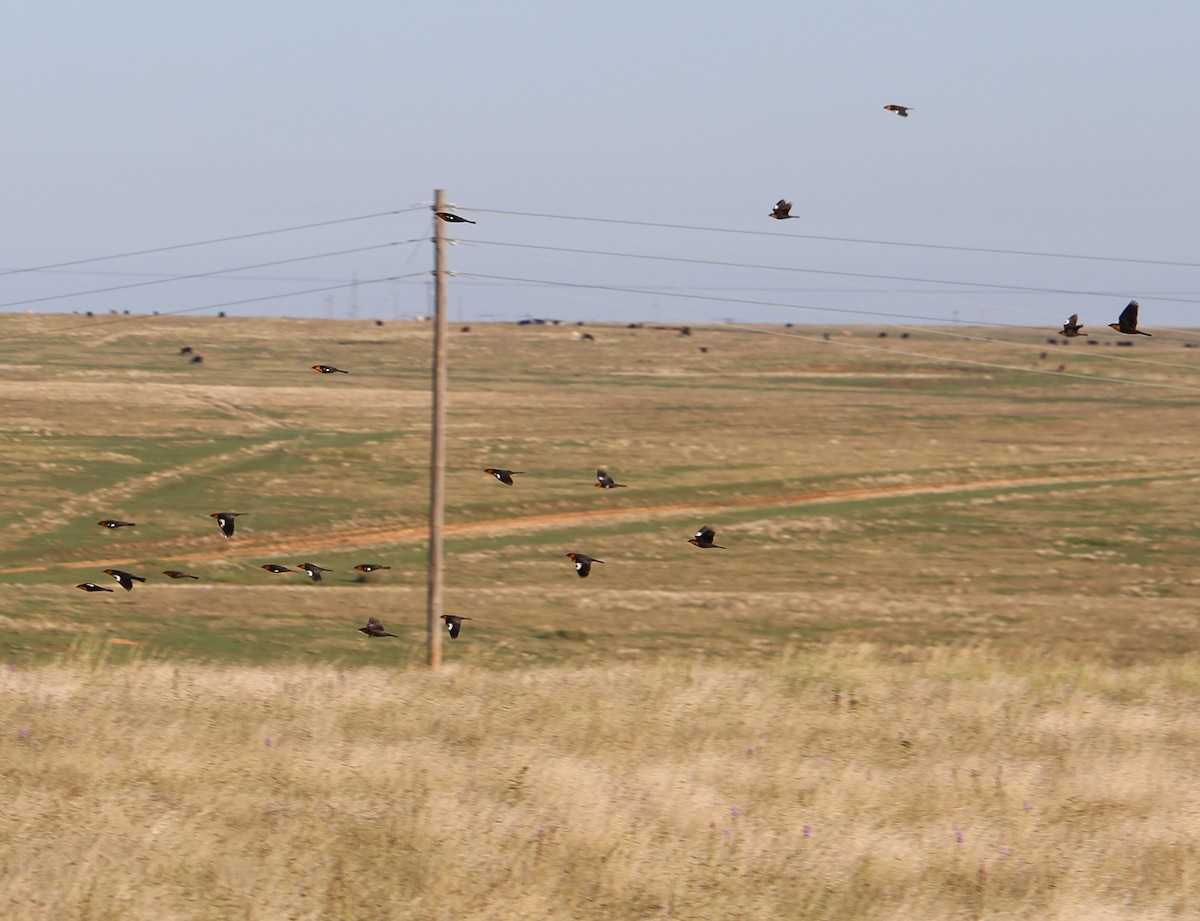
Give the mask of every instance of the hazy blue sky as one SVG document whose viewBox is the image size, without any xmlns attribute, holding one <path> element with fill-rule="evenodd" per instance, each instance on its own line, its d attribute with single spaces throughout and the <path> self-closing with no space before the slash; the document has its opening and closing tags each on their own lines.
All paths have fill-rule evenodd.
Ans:
<svg viewBox="0 0 1200 921">
<path fill-rule="evenodd" d="M 191 309 L 317 287 L 360 285 L 225 308 L 230 313 L 321 315 L 395 316 L 425 310 L 424 280 L 376 284 L 370 280 L 428 270 L 431 248 L 424 242 L 210 277 L 101 293 L 95 289 L 428 237 L 427 210 L 38 273 L 11 271 L 131 251 L 410 208 L 442 188 L 479 224 L 451 228 L 466 244 L 451 251 L 451 266 L 462 273 L 656 290 L 654 294 L 455 279 L 450 304 L 466 318 L 524 316 L 838 322 L 873 318 L 705 300 L 714 297 L 925 317 L 1054 326 L 1076 310 L 1090 326 L 1107 324 L 1130 296 L 1140 298 L 1144 327 L 1199 325 L 1200 267 L 992 254 L 811 239 L 837 237 L 1200 264 L 1200 138 L 1194 98 L 1200 83 L 1200 7 L 1193 2 L 803 3 L 787 0 L 704 6 L 693 2 L 341 3 L 320 7 L 282 2 L 49 2 L 6 9 L 3 94 L 6 146 L 2 309 L 25 309 L 30 299 L 82 292 L 30 305 L 42 310 Z M 517 243 L 805 269 L 806 274 L 506 247 Z M 491 214 L 488 210 L 680 224 L 777 234 L 714 233 Z M 780 196 L 794 201 L 799 220 L 777 223 L 765 217 Z M 913 107 L 907 120 L 882 110 L 891 101 Z M 971 281 L 985 287 L 946 287 L 931 280 Z M 998 290 L 998 285 L 1096 294 Z"/>
</svg>

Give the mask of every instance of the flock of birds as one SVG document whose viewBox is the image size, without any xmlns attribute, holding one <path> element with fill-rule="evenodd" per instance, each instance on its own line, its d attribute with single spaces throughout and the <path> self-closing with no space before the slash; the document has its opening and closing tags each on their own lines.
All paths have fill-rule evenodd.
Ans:
<svg viewBox="0 0 1200 921">
<path fill-rule="evenodd" d="M 1131 300 L 1110 328 L 1127 335 L 1152 335 L 1138 328 L 1139 303 Z M 313 583 L 322 582 L 322 573 L 333 571 L 310 562 L 295 564 L 295 569 L 275 563 L 262 564 L 260 568 L 273 574 L 303 571 Z M 715 528 L 703 524 L 687 542 L 701 549 L 727 549 L 715 542 Z M 589 577 L 593 564 L 605 562 L 576 550 L 566 553 L 580 578 Z M 235 532 L 235 521 L 243 512 L 210 512 L 225 539 L 233 539 Z M 105 568 L 104 572 L 126 591 L 131 591 L 135 582 L 146 583 L 146 578 L 121 569 Z M 372 638 L 397 636 L 388 632 L 379 618 L 372 616 L 359 631 Z M 505 486 L 514 486 L 514 476 L 522 475 L 523 471 L 491 467 L 483 470 Z M 473 618 L 443 613 L 442 617 L 451 638 L 458 638 L 463 622 Z M 777 220 L 799 218 L 791 213 L 793 203 L 780 198 L 768 216 Z M 1070 338 L 1085 335 L 1077 314 L 1072 314 L 1058 334 Z M 603 489 L 626 488 L 627 484 L 617 483 L 603 467 L 597 469 L 595 487 Z M 435 211 L 436 217 L 448 223 L 477 223 L 453 212 Z M 96 524 L 110 530 L 135 527 L 135 523 L 116 519 L 103 519 Z M 113 589 L 89 581 L 80 583 L 75 587 L 89 593 L 112 593 Z M 361 563 L 352 568 L 364 574 L 390 569 L 386 564 Z M 179 570 L 164 570 L 162 574 L 173 580 L 199 580 L 198 576 Z M 326 364 L 317 364 L 310 367 L 320 374 L 350 374 L 346 370 Z M 910 107 L 890 104 L 885 109 L 905 118 L 909 115 Z"/>
<path fill-rule="evenodd" d="M 260 568 L 272 574 L 288 573 L 302 571 L 314 584 L 323 581 L 322 573 L 334 571 L 307 561 L 291 567 L 273 563 L 262 564 Z M 237 518 L 246 513 L 221 511 L 210 513 L 208 517 L 215 518 L 219 529 L 225 540 L 234 539 Z M 107 568 L 102 571 L 108 575 L 125 591 L 132 591 L 135 582 L 146 583 L 145 577 L 118 568 Z M 715 528 L 703 524 L 687 542 L 701 549 L 727 549 L 715 543 Z M 571 551 L 564 555 L 572 561 L 578 577 L 585 578 L 591 573 L 592 564 L 605 562 L 578 551 Z M 397 636 L 388 632 L 379 618 L 371 616 L 366 625 L 357 629 L 371 638 Z M 472 617 L 442 613 L 441 617 L 451 638 L 455 639 L 459 636 L 463 623 Z M 522 475 L 523 471 L 489 467 L 483 470 L 504 485 L 514 486 L 514 476 Z M 617 483 L 604 467 L 596 469 L 595 488 L 608 489 L 627 488 L 627 484 Z M 136 523 L 117 519 L 104 519 L 97 522 L 98 526 L 111 530 L 136 527 Z M 76 584 L 77 589 L 90 593 L 112 593 L 114 589 L 89 581 Z M 360 563 L 352 568 L 364 574 L 390 569 L 390 566 L 376 563 Z M 163 570 L 162 574 L 174 580 L 199 580 L 199 576 L 180 570 Z M 344 370 L 325 365 L 316 365 L 312 368 L 320 373 L 350 373 Z"/>
</svg>

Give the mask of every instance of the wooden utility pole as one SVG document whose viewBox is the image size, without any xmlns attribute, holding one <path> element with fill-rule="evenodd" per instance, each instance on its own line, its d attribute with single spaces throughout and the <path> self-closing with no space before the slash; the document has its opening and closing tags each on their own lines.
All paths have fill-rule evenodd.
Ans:
<svg viewBox="0 0 1200 921">
<path fill-rule="evenodd" d="M 443 557 L 445 482 L 445 425 L 447 378 L 446 359 L 446 296 L 445 241 L 444 224 L 435 214 L 433 218 L 435 251 L 434 278 L 435 285 L 433 333 L 430 474 L 427 622 L 428 664 L 433 669 L 440 668 L 442 657 L 442 634 L 440 620 L 443 604 Z M 446 211 L 444 189 L 435 191 L 434 212 Z"/>
</svg>

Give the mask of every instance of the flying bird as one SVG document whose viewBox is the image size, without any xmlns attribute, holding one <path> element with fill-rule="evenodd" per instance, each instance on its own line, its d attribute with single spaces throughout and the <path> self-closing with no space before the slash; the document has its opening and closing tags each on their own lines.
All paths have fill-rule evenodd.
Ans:
<svg viewBox="0 0 1200 921">
<path fill-rule="evenodd" d="M 1113 329 L 1124 334 L 1138 334 L 1148 336 L 1152 335 L 1137 328 L 1139 305 L 1136 300 L 1131 300 L 1121 313 L 1117 323 L 1107 324 Z"/>
<path fill-rule="evenodd" d="M 135 523 L 109 519 L 98 521 L 96 525 L 111 529 L 115 529 L 125 527 L 134 527 Z"/>
<path fill-rule="evenodd" d="M 355 570 L 365 573 L 370 573 L 378 570 L 391 569 L 391 567 L 384 565 L 363 563 L 365 564 L 359 564 L 354 567 Z"/>
<path fill-rule="evenodd" d="M 321 573 L 326 572 L 330 570 L 311 563 L 305 562 L 306 563 L 296 564 L 299 568 L 304 570 L 309 577 L 315 582 L 322 581 Z"/>
<path fill-rule="evenodd" d="M 793 204 L 781 198 L 774 207 L 769 217 L 779 220 L 790 219 L 799 219 L 798 216 L 789 214 Z"/>
<path fill-rule="evenodd" d="M 139 582 L 145 583 L 146 579 L 118 569 L 105 569 L 104 572 L 109 575 L 115 580 L 127 591 L 131 591 L 135 580 Z"/>
<path fill-rule="evenodd" d="M 476 222 L 451 212 L 439 211 L 434 214 L 442 220 L 449 223 L 470 223 L 475 224 Z"/>
<path fill-rule="evenodd" d="M 1067 337 L 1077 337 L 1084 334 L 1082 332 L 1083 326 L 1078 323 L 1078 315 L 1073 313 L 1063 325 L 1063 329 L 1058 334 Z"/>
<path fill-rule="evenodd" d="M 186 572 L 175 570 L 163 571 L 163 574 L 174 580 L 187 579 L 198 580 L 198 577 Z"/>
<path fill-rule="evenodd" d="M 608 489 L 619 488 L 625 488 L 627 484 L 617 484 L 604 468 L 598 468 L 596 472 L 596 477 L 597 481 L 594 485 L 598 488 Z"/>
<path fill-rule="evenodd" d="M 693 537 L 687 541 L 699 548 L 706 549 L 714 548 L 717 549 L 726 549 L 725 547 L 715 544 L 715 531 L 712 527 L 705 525 L 700 528 Z"/>
<path fill-rule="evenodd" d="M 336 367 L 322 364 L 311 366 L 313 370 L 323 374 L 342 373 L 348 374 L 349 372 Z"/>
<path fill-rule="evenodd" d="M 283 566 L 275 564 L 264 564 L 260 567 L 269 572 L 277 574 L 287 572 L 293 572 L 293 570 Z"/>
<path fill-rule="evenodd" d="M 884 109 L 895 113 L 901 117 L 907 118 L 909 115 L 910 107 L 906 106 L 891 104 L 883 106 Z"/>
<path fill-rule="evenodd" d="M 85 582 L 76 585 L 76 588 L 90 593 L 99 592 L 105 592 L 112 593 L 113 589 L 101 586 L 91 582 Z"/>
<path fill-rule="evenodd" d="M 484 472 L 490 474 L 499 481 L 509 486 L 513 485 L 513 481 L 512 476 L 524 473 L 521 471 L 515 471 L 506 469 L 485 467 Z"/>
<path fill-rule="evenodd" d="M 208 516 L 216 519 L 222 533 L 227 538 L 232 538 L 235 528 L 235 518 L 245 513 L 215 512 Z"/>
<path fill-rule="evenodd" d="M 578 574 L 581 578 L 585 578 L 589 575 L 592 563 L 603 563 L 604 561 L 593 558 L 585 554 L 574 552 L 567 552 L 566 556 L 574 561 L 575 568 Z"/>
<path fill-rule="evenodd" d="M 444 614 L 440 617 L 446 622 L 446 626 L 450 636 L 453 639 L 457 638 L 460 632 L 462 621 L 473 619 L 468 617 Z"/>
<path fill-rule="evenodd" d="M 370 637 L 396 637 L 396 635 L 391 633 L 386 632 L 382 623 L 377 617 L 372 616 L 368 618 L 367 625 L 357 629 Z"/>
</svg>

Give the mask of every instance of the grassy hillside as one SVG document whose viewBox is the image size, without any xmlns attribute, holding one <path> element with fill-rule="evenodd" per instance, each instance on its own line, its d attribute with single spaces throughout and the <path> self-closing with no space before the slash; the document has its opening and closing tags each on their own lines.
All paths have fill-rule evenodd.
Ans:
<svg viewBox="0 0 1200 921">
<path fill-rule="evenodd" d="M 1200 354 L 1166 333 L 1132 348 L 1048 345 L 1043 331 L 980 331 L 975 340 L 859 329 L 652 329 L 547 327 L 477 326 L 451 337 L 446 610 L 471 617 L 436 675 L 424 669 L 429 330 L 424 324 L 273 320 L 0 316 L 0 732 L 8 808 L 0 813 L 1 914 L 18 918 L 143 919 L 519 918 L 884 919 L 1193 917 L 1196 913 L 1195 783 L 1200 524 Z M 84 594 L 73 586 L 117 566 L 148 578 L 131 592 Z M 323 584 L 259 567 L 308 561 L 330 568 Z M 564 555 L 574 549 L 606 561 L 580 580 Z M 698 550 L 685 541 L 706 522 L 727 550 Z M 211 511 L 243 511 L 234 540 L 221 537 Z M 605 492 L 591 485 L 600 464 L 629 487 Z M 377 615 L 397 639 L 370 639 L 356 630 Z M 481 472 L 489 465 L 525 471 L 510 488 Z M 199 581 L 168 581 L 162 569 L 188 569 Z M 102 517 L 136 521 L 136 528 L 99 529 Z M 393 567 L 366 577 L 351 568 L 364 561 Z M 351 374 L 318 376 L 315 363 L 337 364 Z"/>
<path fill-rule="evenodd" d="M 959 341 L 930 333 L 880 339 L 870 330 L 787 330 L 590 328 L 596 341 L 581 341 L 577 327 L 478 326 L 452 335 L 447 524 L 448 608 L 475 618 L 452 654 L 475 663 L 602 661 L 614 652 L 746 655 L 830 639 L 922 645 L 967 639 L 1120 661 L 1187 651 L 1195 645 L 1197 521 L 1184 511 L 1200 499 L 1200 436 L 1194 423 L 1200 392 L 1200 357 L 1166 339 L 1127 349 L 1047 346 L 1041 334 L 1003 331 L 1013 341 Z M 0 370 L 3 506 L 0 510 L 0 641 L 10 657 L 44 657 L 94 637 L 181 659 L 372 662 L 377 653 L 354 629 L 374 614 L 402 635 L 406 650 L 423 631 L 429 344 L 427 324 L 247 319 L 0 317 L 6 352 Z M 150 578 L 133 592 L 87 596 L 72 587 L 115 565 Z M 260 564 L 306 561 L 335 569 L 319 587 L 299 575 L 268 575 Z M 713 524 L 726 551 L 698 551 L 685 541 L 701 523 Z M 208 512 L 245 511 L 233 541 L 223 540 Z M 607 561 L 584 582 L 564 554 L 573 549 Z M 480 471 L 487 465 L 526 471 L 510 489 Z M 591 485 L 601 463 L 629 488 L 603 492 Z M 176 584 L 158 574 L 169 567 L 193 571 L 202 581 Z M 393 566 L 368 580 L 351 570 L 361 561 Z M 109 516 L 137 522 L 136 528 L 107 531 L 94 523 Z M 352 372 L 324 377 L 308 369 L 320 361 Z M 201 365 L 178 353 L 183 345 L 204 356 Z"/>
</svg>

